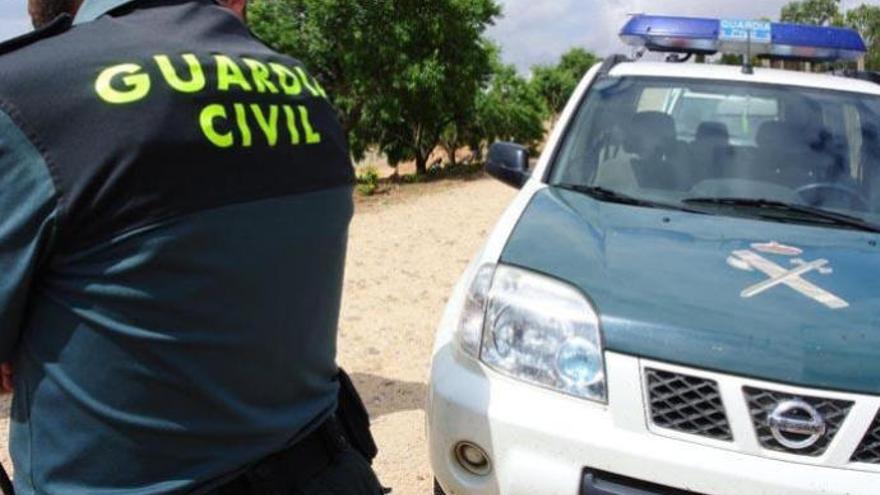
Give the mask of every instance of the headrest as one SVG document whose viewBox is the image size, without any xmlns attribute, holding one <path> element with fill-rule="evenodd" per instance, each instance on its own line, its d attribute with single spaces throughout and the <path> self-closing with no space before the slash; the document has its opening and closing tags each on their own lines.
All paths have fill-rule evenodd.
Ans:
<svg viewBox="0 0 880 495">
<path fill-rule="evenodd" d="M 629 153 L 644 155 L 657 152 L 658 148 L 673 142 L 677 139 L 675 120 L 665 112 L 641 112 L 634 115 L 627 130 L 627 138 L 625 142 L 625 150 Z"/>
<path fill-rule="evenodd" d="M 730 136 L 728 126 L 721 122 L 702 122 L 698 127 L 696 133 L 696 141 L 705 141 L 722 142 L 725 144 L 729 144 Z"/>
<path fill-rule="evenodd" d="M 756 138 L 758 148 L 792 147 L 796 147 L 800 144 L 806 144 L 803 137 L 798 131 L 797 127 L 791 125 L 784 122 L 776 121 L 770 121 L 762 124 L 759 129 Z"/>
<path fill-rule="evenodd" d="M 830 132 L 820 125 L 796 125 L 786 122 L 772 121 L 763 123 L 757 133 L 756 140 L 759 148 L 785 148 L 790 150 L 807 149 L 820 153 L 829 152 L 828 146 L 832 138 Z"/>
</svg>

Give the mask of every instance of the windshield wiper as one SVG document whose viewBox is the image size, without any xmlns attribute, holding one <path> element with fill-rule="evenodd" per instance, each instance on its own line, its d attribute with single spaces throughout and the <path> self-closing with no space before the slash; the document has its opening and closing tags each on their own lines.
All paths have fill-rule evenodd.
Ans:
<svg viewBox="0 0 880 495">
<path fill-rule="evenodd" d="M 697 205 L 713 205 L 733 207 L 741 207 L 778 212 L 786 212 L 795 214 L 815 222 L 840 226 L 871 232 L 880 233 L 880 225 L 875 225 L 861 218 L 818 208 L 772 200 L 743 198 L 691 198 L 682 201 L 686 204 Z"/>
<path fill-rule="evenodd" d="M 599 201 L 609 202 L 634 206 L 674 210 L 700 214 L 708 214 L 705 212 L 689 208 L 679 205 L 671 204 L 633 197 L 616 191 L 600 187 L 577 184 L 557 184 L 556 187 L 585 194 Z"/>
</svg>

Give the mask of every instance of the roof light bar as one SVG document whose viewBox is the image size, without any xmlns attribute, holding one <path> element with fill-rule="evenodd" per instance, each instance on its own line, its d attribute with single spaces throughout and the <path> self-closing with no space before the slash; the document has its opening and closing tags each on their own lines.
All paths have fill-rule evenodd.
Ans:
<svg viewBox="0 0 880 495">
<path fill-rule="evenodd" d="M 816 61 L 854 60 L 863 56 L 867 50 L 865 43 L 857 31 L 851 29 L 758 21 L 643 15 L 636 15 L 626 24 L 620 34 L 622 40 L 629 45 L 653 51 L 687 53 L 714 54 L 719 52 L 767 57 L 800 59 Z"/>
</svg>

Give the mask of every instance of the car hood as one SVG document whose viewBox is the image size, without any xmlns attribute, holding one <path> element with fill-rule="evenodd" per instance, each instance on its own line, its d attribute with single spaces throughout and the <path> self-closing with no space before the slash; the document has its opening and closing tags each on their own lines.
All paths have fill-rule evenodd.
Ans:
<svg viewBox="0 0 880 495">
<path fill-rule="evenodd" d="M 516 227 L 502 255 L 502 262 L 547 274 L 577 286 L 589 297 L 599 312 L 607 350 L 706 369 L 805 386 L 876 394 L 880 393 L 880 250 L 876 246 L 880 236 L 862 232 L 602 203 L 582 194 L 550 188 L 537 193 Z M 743 291 L 771 279 L 766 270 L 799 268 L 799 263 L 816 267 L 790 280 L 800 291 L 782 283 L 746 298 Z"/>
</svg>

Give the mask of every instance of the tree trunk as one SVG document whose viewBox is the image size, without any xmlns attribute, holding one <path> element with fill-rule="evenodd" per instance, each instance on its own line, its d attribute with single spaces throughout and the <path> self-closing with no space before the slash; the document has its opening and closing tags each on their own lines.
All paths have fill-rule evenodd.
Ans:
<svg viewBox="0 0 880 495">
<path fill-rule="evenodd" d="M 426 153 L 422 153 L 422 128 L 420 125 L 414 130 L 413 137 L 414 147 L 416 158 L 416 172 L 417 176 L 421 176 L 427 174 L 427 161 L 430 156 L 430 152 Z"/>
<path fill-rule="evenodd" d="M 446 151 L 450 162 L 450 166 L 453 167 L 457 166 L 457 160 L 456 156 L 457 152 L 457 147 L 456 143 L 446 147 Z"/>
<path fill-rule="evenodd" d="M 477 143 L 470 143 L 469 145 L 470 151 L 471 149 L 472 156 L 471 160 L 474 162 L 481 162 L 483 159 L 484 150 L 483 149 L 483 145 L 482 141 Z"/>
<path fill-rule="evenodd" d="M 358 105 L 350 110 L 347 114 L 340 115 L 340 121 L 346 136 L 350 136 L 350 134 L 360 122 L 362 115 L 362 106 Z"/>
<path fill-rule="evenodd" d="M 428 156 L 424 156 L 420 153 L 417 153 L 416 160 L 416 172 L 418 176 L 425 175 L 427 172 L 427 166 Z"/>
</svg>

